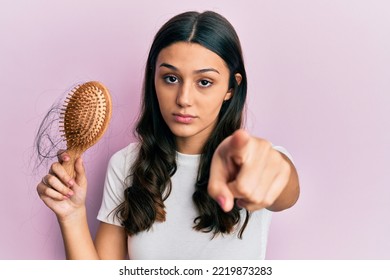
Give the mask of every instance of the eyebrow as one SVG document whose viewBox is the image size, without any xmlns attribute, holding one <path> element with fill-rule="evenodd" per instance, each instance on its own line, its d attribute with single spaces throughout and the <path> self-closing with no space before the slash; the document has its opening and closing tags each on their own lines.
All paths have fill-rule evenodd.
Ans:
<svg viewBox="0 0 390 280">
<path fill-rule="evenodd" d="M 203 68 L 205 69 L 201 69 L 193 71 L 193 72 L 198 74 L 199 73 L 211 72 L 215 72 L 219 74 L 220 74 L 219 71 L 213 68 Z M 161 63 L 159 67 L 165 67 L 175 71 L 179 71 L 180 70 L 176 67 L 170 64 L 166 63 Z"/>
</svg>

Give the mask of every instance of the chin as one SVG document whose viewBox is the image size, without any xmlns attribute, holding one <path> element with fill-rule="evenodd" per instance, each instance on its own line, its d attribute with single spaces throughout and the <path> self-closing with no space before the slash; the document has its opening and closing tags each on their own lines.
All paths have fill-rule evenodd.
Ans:
<svg viewBox="0 0 390 280">
<path fill-rule="evenodd" d="M 177 137 L 184 137 L 184 138 L 193 136 L 193 135 L 197 133 L 192 129 L 187 127 L 182 128 L 174 127 L 170 127 L 171 132 Z"/>
</svg>

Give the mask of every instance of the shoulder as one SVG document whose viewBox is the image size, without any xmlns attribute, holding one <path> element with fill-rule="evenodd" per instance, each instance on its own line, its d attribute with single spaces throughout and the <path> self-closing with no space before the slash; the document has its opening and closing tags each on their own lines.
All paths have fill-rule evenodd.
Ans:
<svg viewBox="0 0 390 280">
<path fill-rule="evenodd" d="M 119 164 L 121 165 L 126 162 L 133 161 L 136 159 L 139 149 L 140 144 L 138 143 L 130 143 L 129 145 L 119 150 L 113 154 L 110 160 L 110 164 L 115 165 Z"/>
<path fill-rule="evenodd" d="M 108 171 L 110 172 L 121 173 L 127 173 L 137 157 L 140 145 L 139 143 L 130 143 L 129 145 L 119 150 L 112 155 L 109 162 L 108 167 Z"/>
<path fill-rule="evenodd" d="M 112 162 L 114 163 L 127 161 L 132 159 L 134 160 L 137 156 L 139 149 L 140 144 L 138 143 L 130 143 L 129 145 L 119 150 L 113 154 L 110 160 L 110 162 Z"/>
</svg>

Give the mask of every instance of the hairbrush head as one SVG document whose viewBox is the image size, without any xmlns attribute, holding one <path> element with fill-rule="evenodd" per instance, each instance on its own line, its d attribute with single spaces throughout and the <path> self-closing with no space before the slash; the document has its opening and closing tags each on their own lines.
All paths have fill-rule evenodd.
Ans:
<svg viewBox="0 0 390 280">
<path fill-rule="evenodd" d="M 71 158 L 70 162 L 64 162 L 64 167 L 72 178 L 74 177 L 74 161 L 78 158 L 89 148 L 98 142 L 105 132 L 108 127 L 112 111 L 111 97 L 107 88 L 99 82 L 93 81 L 76 86 L 65 100 L 60 117 L 60 130 L 63 134 L 62 136 L 67 144 L 67 152 Z"/>
</svg>

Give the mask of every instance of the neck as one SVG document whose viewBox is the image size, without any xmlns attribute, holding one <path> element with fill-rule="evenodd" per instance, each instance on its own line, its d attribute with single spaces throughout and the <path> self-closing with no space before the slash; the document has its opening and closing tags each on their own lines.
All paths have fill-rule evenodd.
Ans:
<svg viewBox="0 0 390 280">
<path fill-rule="evenodd" d="M 187 154 L 194 155 L 201 154 L 203 149 L 204 143 L 206 141 L 199 141 L 195 140 L 191 141 L 188 141 L 188 139 L 177 137 L 176 139 L 177 151 L 183 154 Z"/>
<path fill-rule="evenodd" d="M 186 136 L 182 137 L 178 136 L 175 137 L 176 141 L 176 143 L 177 151 L 183 154 L 202 154 L 204 146 L 211 134 L 215 126 L 215 122 L 214 122 L 202 130 L 195 134 L 191 136 Z"/>
</svg>

